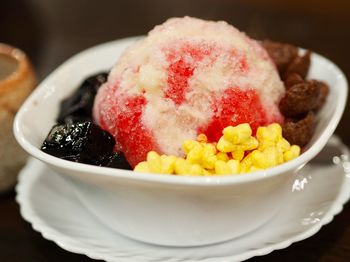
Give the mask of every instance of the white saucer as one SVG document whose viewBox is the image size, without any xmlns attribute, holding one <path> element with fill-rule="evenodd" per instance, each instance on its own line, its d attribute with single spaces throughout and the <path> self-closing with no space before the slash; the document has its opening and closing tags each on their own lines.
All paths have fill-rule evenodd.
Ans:
<svg viewBox="0 0 350 262">
<path fill-rule="evenodd" d="M 200 247 L 177 248 L 149 245 L 126 238 L 111 230 L 96 219 L 80 202 L 73 185 L 70 181 L 50 170 L 42 163 L 31 158 L 25 168 L 21 171 L 17 188 L 17 200 L 21 207 L 21 214 L 28 222 L 32 223 L 34 229 L 42 233 L 43 237 L 54 242 L 65 250 L 86 255 L 92 258 L 110 261 L 181 261 L 185 260 L 196 261 L 236 261 L 267 254 L 277 249 L 286 248 L 294 242 L 305 239 L 313 235 L 324 225 L 330 222 L 336 214 L 340 212 L 350 197 L 350 164 L 348 160 L 348 150 L 336 137 L 332 137 L 329 144 L 341 148 L 342 155 L 329 160 L 328 164 L 320 164 L 312 163 L 307 165 L 300 170 L 296 178 L 282 210 L 270 221 L 255 231 L 236 239 L 219 244 Z"/>
</svg>

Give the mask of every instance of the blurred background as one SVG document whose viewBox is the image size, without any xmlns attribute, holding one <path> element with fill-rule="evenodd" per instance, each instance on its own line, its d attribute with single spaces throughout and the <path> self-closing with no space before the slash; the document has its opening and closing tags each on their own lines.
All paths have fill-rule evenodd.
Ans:
<svg viewBox="0 0 350 262">
<path fill-rule="evenodd" d="M 260 39 L 269 38 L 275 40 L 289 42 L 313 50 L 326 56 L 335 62 L 346 72 L 350 73 L 349 57 L 350 27 L 350 2 L 345 0 L 320 1 L 312 0 L 305 1 L 299 0 L 290 1 L 268 0 L 178 0 L 174 1 L 160 0 L 143 1 L 139 0 L 120 1 L 112 0 L 18 0 L 8 1 L 4 0 L 0 12 L 0 37 L 1 41 L 20 47 L 29 54 L 33 61 L 40 78 L 44 77 L 65 60 L 79 51 L 94 45 L 124 37 L 145 34 L 156 25 L 163 22 L 169 17 L 189 15 L 205 19 L 218 20 L 224 20 L 253 37 Z"/>
<path fill-rule="evenodd" d="M 94 45 L 124 37 L 145 34 L 156 25 L 163 22 L 169 17 L 186 15 L 213 20 L 224 20 L 257 39 L 268 39 L 290 43 L 312 50 L 325 56 L 337 64 L 350 79 L 350 1 L 344 0 L 321 1 L 311 0 L 307 1 L 297 0 L 282 1 L 278 0 L 178 0 L 174 1 L 164 0 L 151 0 L 147 1 L 137 0 L 120 1 L 112 0 L 1 0 L 0 17 L 0 41 L 20 48 L 26 52 L 32 61 L 40 81 L 64 61 L 76 53 Z M 9 233 L 0 235 L 0 261 L 74 261 L 90 261 L 85 257 L 71 254 L 60 249 L 37 234 L 19 217 L 18 208 L 13 199 L 13 191 L 6 201 L 1 203 L 10 214 L 7 219 L 1 211 L 2 220 L 7 222 L 0 224 L 0 231 Z M 344 261 L 341 257 L 350 257 L 350 232 L 347 232 L 347 238 L 343 237 L 344 231 L 350 218 L 349 206 L 347 206 L 348 212 L 337 217 L 335 222 L 328 226 L 328 231 L 319 234 L 309 240 L 296 244 L 284 251 L 278 251 L 266 257 L 252 259 L 258 261 L 270 261 L 278 257 L 287 261 L 292 261 L 291 253 L 298 260 L 306 257 L 306 261 Z M 336 131 L 348 146 L 350 144 L 349 128 L 350 112 L 348 107 L 343 120 Z M 23 255 L 13 251 L 15 246 Z M 18 232 L 14 237 L 13 231 Z M 33 244 L 27 244 L 33 240 Z"/>
<path fill-rule="evenodd" d="M 180 0 L 173 1 L 167 0 L 151 0 L 147 1 L 139 0 L 120 1 L 114 0 L 49 0 L 2 0 L 0 12 L 0 41 L 16 46 L 26 51 L 33 62 L 40 81 L 55 68 L 67 59 L 78 52 L 92 46 L 108 41 L 130 36 L 145 34 L 156 25 L 163 22 L 169 17 L 189 15 L 205 19 L 218 20 L 224 20 L 257 39 L 268 39 L 291 43 L 312 50 L 325 56 L 335 62 L 345 73 L 350 78 L 350 2 L 346 0 L 321 1 L 313 0 L 304 1 L 300 0 L 288 0 L 284 1 L 274 0 Z M 350 138 L 344 130 L 345 123 L 341 123 L 338 129 L 344 140 L 350 145 Z M 346 116 L 350 118 L 350 112 L 346 112 Z"/>
</svg>

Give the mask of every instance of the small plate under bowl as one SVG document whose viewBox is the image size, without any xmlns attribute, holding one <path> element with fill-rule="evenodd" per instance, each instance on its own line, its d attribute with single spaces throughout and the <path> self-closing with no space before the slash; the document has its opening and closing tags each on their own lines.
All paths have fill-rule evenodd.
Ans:
<svg viewBox="0 0 350 262">
<path fill-rule="evenodd" d="M 285 248 L 294 242 L 303 240 L 317 233 L 322 226 L 332 221 L 334 216 L 342 210 L 343 206 L 349 199 L 350 195 L 349 154 L 347 148 L 334 136 L 325 148 L 322 163 L 313 161 L 308 164 L 297 173 L 281 210 L 267 223 L 250 233 L 235 239 L 223 243 L 200 247 L 174 248 L 147 244 L 129 239 L 108 228 L 111 221 L 105 219 L 103 223 L 89 212 L 80 201 L 85 202 L 89 199 L 82 199 L 80 194 L 76 192 L 76 188 L 66 176 L 59 175 L 37 160 L 31 159 L 20 175 L 17 190 L 17 201 L 20 205 L 21 215 L 38 231 L 47 239 L 53 241 L 62 248 L 71 252 L 87 255 L 91 258 L 104 260 L 112 262 L 179 261 L 207 262 L 228 261 L 241 261 L 256 256 L 266 255 L 274 250 Z M 335 151 L 330 149 L 337 147 L 341 153 L 329 155 Z"/>
</svg>

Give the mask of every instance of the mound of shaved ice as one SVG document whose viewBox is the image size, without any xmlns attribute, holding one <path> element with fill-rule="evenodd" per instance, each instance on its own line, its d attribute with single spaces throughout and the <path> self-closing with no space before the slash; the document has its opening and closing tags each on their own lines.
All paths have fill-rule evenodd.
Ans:
<svg viewBox="0 0 350 262">
<path fill-rule="evenodd" d="M 152 150 L 170 155 L 182 156 L 181 145 L 185 139 L 195 139 L 200 132 L 205 134 L 212 143 L 218 140 L 224 127 L 248 122 L 255 131 L 257 127 L 276 122 L 280 124 L 283 120 L 278 108 L 278 103 L 284 92 L 284 87 L 273 64 L 265 50 L 255 41 L 225 22 L 206 21 L 194 18 L 171 18 L 163 24 L 155 27 L 146 37 L 129 47 L 121 56 L 109 75 L 109 79 L 99 90 L 94 103 L 94 120 L 104 129 L 112 134 L 118 142 L 115 150 L 122 151 L 131 165 L 134 166 L 145 159 L 148 152 Z"/>
</svg>

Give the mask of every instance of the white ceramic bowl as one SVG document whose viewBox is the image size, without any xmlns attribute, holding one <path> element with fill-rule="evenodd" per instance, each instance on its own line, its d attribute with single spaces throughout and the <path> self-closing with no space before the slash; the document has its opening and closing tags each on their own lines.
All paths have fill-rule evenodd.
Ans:
<svg viewBox="0 0 350 262">
<path fill-rule="evenodd" d="M 136 38 L 128 38 L 93 47 L 71 58 L 44 80 L 28 99 L 17 114 L 14 125 L 15 136 L 22 147 L 34 157 L 44 162 L 57 172 L 73 180 L 79 196 L 88 209 L 95 214 L 97 218 L 119 233 L 141 241 L 162 245 L 181 246 L 190 246 L 210 244 L 234 238 L 253 230 L 272 218 L 284 201 L 283 195 L 291 191 L 290 181 L 294 173 L 317 154 L 325 145 L 337 126 L 345 106 L 347 94 L 347 83 L 343 74 L 336 65 L 319 55 L 313 54 L 309 77 L 325 81 L 330 85 L 330 93 L 326 103 L 319 115 L 317 126 L 312 140 L 304 153 L 296 159 L 267 170 L 244 175 L 237 175 L 202 177 L 178 176 L 136 173 L 124 170 L 99 167 L 71 162 L 59 159 L 44 153 L 39 148 L 55 121 L 60 101 L 74 90 L 85 77 L 97 72 L 110 69 L 120 54 Z"/>
</svg>

